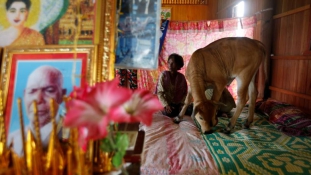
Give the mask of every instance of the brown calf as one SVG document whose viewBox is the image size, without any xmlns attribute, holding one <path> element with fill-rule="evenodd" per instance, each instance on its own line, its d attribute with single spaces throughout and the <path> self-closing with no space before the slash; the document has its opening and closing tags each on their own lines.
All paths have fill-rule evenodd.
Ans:
<svg viewBox="0 0 311 175">
<path fill-rule="evenodd" d="M 212 127 L 217 124 L 216 112 L 219 100 L 224 89 L 234 78 L 237 80 L 237 95 L 238 97 L 236 110 L 228 125 L 224 130 L 225 133 L 230 133 L 234 127 L 237 119 L 246 103 L 249 99 L 249 105 L 248 118 L 245 125 L 248 128 L 253 121 L 256 98 L 258 93 L 254 83 L 256 73 L 261 63 L 263 63 L 266 58 L 266 52 L 263 44 L 259 41 L 243 37 L 232 37 L 228 38 L 224 38 L 216 41 L 203 48 L 196 50 L 192 55 L 186 70 L 186 77 L 190 84 L 190 90 L 186 98 L 184 109 L 190 102 L 193 96 L 194 105 L 191 117 L 196 119 L 200 125 L 202 133 L 212 133 Z M 213 95 L 211 100 L 208 100 L 205 96 L 205 90 L 209 87 L 213 87 Z M 179 116 L 183 116 L 185 109 L 180 112 Z"/>
</svg>

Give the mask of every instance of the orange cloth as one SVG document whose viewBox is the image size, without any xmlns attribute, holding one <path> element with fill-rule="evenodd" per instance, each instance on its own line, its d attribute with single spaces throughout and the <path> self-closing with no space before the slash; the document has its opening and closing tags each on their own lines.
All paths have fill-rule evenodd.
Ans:
<svg viewBox="0 0 311 175">
<path fill-rule="evenodd" d="M 24 28 L 24 29 L 20 35 L 10 46 L 14 46 L 31 45 L 45 45 L 45 42 L 43 37 L 42 34 L 35 30 L 28 28 Z"/>
</svg>

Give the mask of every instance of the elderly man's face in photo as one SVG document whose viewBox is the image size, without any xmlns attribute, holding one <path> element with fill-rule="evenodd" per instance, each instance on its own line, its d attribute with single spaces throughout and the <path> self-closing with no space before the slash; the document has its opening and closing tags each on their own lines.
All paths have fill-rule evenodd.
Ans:
<svg viewBox="0 0 311 175">
<path fill-rule="evenodd" d="M 44 68 L 35 70 L 28 78 L 27 84 L 24 93 L 24 102 L 26 107 L 26 111 L 29 118 L 32 123 L 34 120 L 34 105 L 33 101 L 35 100 L 37 101 L 38 113 L 40 128 L 50 122 L 50 99 L 54 99 L 57 104 L 62 103 L 62 97 L 65 93 L 62 87 L 62 80 L 61 73 L 50 67 Z M 58 110 L 58 104 L 55 107 L 55 115 Z"/>
</svg>

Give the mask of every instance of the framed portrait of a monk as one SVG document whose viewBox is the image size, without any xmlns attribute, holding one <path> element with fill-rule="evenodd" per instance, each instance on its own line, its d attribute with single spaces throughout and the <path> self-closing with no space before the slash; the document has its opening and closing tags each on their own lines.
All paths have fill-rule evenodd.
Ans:
<svg viewBox="0 0 311 175">
<path fill-rule="evenodd" d="M 49 101 L 53 99 L 55 103 L 54 108 L 54 116 L 56 121 L 58 137 L 62 138 L 62 119 L 66 111 L 64 104 L 63 97 L 72 92 L 75 86 L 82 86 L 86 84 L 93 84 L 96 80 L 96 57 L 97 49 L 95 45 L 67 46 L 56 46 L 30 47 L 18 48 L 20 47 L 9 47 L 4 49 L 3 54 L 1 80 L 1 88 L 3 91 L 3 103 L 4 108 L 2 112 L 6 116 L 5 121 L 7 136 L 7 144 L 13 143 L 13 150 L 20 156 L 23 152 L 21 141 L 22 135 L 29 131 L 35 132 L 35 115 L 38 115 L 38 123 L 41 135 L 41 140 L 43 147 L 47 147 L 49 140 L 50 133 L 52 129 L 51 119 L 52 115 L 51 108 Z M 20 123 L 21 116 L 24 122 Z M 36 112 L 34 101 L 36 101 Z"/>
</svg>

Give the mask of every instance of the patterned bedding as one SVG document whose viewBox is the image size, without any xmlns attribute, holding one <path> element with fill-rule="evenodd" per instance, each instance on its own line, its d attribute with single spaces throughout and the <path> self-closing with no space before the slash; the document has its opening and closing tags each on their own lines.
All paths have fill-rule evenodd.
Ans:
<svg viewBox="0 0 311 175">
<path fill-rule="evenodd" d="M 159 112 L 154 115 L 152 124 L 150 127 L 142 126 L 141 127 L 145 132 L 145 139 L 144 148 L 141 165 L 141 175 L 166 175 L 170 174 L 187 175 L 211 175 L 218 174 L 218 170 L 210 152 L 207 147 L 199 131 L 190 117 L 186 116 L 180 124 L 176 124 L 172 122 L 172 119 L 163 115 Z"/>
<path fill-rule="evenodd" d="M 311 136 L 311 118 L 308 117 L 303 111 L 296 107 L 292 105 L 275 100 L 270 98 L 270 99 L 263 101 L 259 101 L 256 103 L 256 107 L 257 111 L 262 113 L 268 116 L 269 117 L 269 121 L 275 125 L 278 129 L 288 135 L 293 136 Z"/>
<path fill-rule="evenodd" d="M 285 174 L 283 175 L 311 174 L 311 137 L 299 137 L 287 135 L 280 131 L 270 122 L 267 116 L 256 113 L 254 117 L 254 121 L 250 129 L 243 129 L 243 124 L 246 118 L 247 110 L 246 106 L 237 122 L 234 132 L 229 135 L 224 134 L 220 131 L 229 123 L 229 118 L 219 118 L 219 123 L 214 129 L 215 133 L 207 135 L 201 135 L 197 127 L 190 117 L 186 117 L 185 120 L 178 125 L 173 123 L 171 119 L 159 113 L 155 114 L 152 126 L 148 127 L 140 126 L 146 132 L 144 148 L 141 165 L 141 175 L 159 174 L 198 175 L 216 174 L 231 175 L 270 175 L 274 175 Z"/>
<path fill-rule="evenodd" d="M 310 162 L 311 158 L 311 137 L 302 137 L 290 136 L 280 131 L 269 121 L 267 116 L 256 113 L 254 117 L 254 121 L 250 129 L 243 129 L 243 125 L 246 119 L 248 109 L 246 106 L 237 122 L 234 132 L 229 135 L 223 134 L 220 130 L 228 124 L 228 119 L 224 118 L 220 118 L 218 124 L 215 129 L 217 131 L 210 135 L 205 135 L 204 139 L 217 165 L 220 174 L 253 175 L 302 175 L 311 174 L 311 166 Z"/>
</svg>

